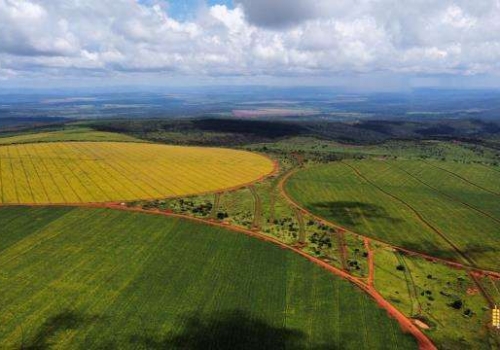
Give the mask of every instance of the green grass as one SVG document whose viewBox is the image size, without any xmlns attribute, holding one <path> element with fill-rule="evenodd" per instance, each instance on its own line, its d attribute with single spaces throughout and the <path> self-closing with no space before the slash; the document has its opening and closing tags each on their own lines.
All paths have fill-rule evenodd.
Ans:
<svg viewBox="0 0 500 350">
<path fill-rule="evenodd" d="M 375 251 L 375 287 L 388 301 L 407 315 L 421 319 L 432 328 L 426 332 L 440 349 L 493 349 L 500 339 L 497 333 L 487 327 L 490 317 L 490 313 L 487 301 L 482 296 L 472 280 L 465 271 L 453 269 L 441 264 L 430 262 L 420 258 L 403 255 L 386 248 L 380 247 Z M 462 309 L 456 309 L 450 306 L 455 300 L 461 300 L 463 304 Z M 398 270 L 396 266 L 404 266 L 404 270 Z"/>
<path fill-rule="evenodd" d="M 159 216 L 98 209 L 38 208 L 13 207 L 0 209 L 0 222 L 2 226 L 1 241 L 0 264 L 0 343 L 7 348 L 100 349 L 154 349 L 187 348 L 192 349 L 275 348 L 410 349 L 416 347 L 414 339 L 401 333 L 398 324 L 359 290 L 291 252 L 240 234 L 217 228 Z"/>
<path fill-rule="evenodd" d="M 353 145 L 345 144 L 333 141 L 323 140 L 312 137 L 291 137 L 285 139 L 272 142 L 249 145 L 248 148 L 255 150 L 276 152 L 295 153 L 300 153 L 311 159 L 323 159 L 327 156 L 334 156 L 345 159 L 365 157 L 386 157 L 402 159 L 434 159 L 440 160 L 444 159 L 468 163 L 475 162 L 481 162 L 491 164 L 500 162 L 500 153 L 493 149 L 478 145 L 460 142 L 453 143 L 444 141 L 418 140 L 416 141 L 407 140 L 403 141 L 397 140 L 390 140 L 383 143 L 370 145 Z"/>
<path fill-rule="evenodd" d="M 294 175 L 286 185 L 287 190 L 294 198 L 308 209 L 317 214 L 357 232 L 386 241 L 392 244 L 416 250 L 436 256 L 458 260 L 485 268 L 500 270 L 498 255 L 500 251 L 500 236 L 498 232 L 500 225 L 500 196 L 495 192 L 499 184 L 500 177 L 493 176 L 497 170 L 495 168 L 478 165 L 473 168 L 468 164 L 451 163 L 434 161 L 399 161 L 366 160 L 339 162 L 311 167 Z M 443 167 L 450 167 L 459 177 L 446 171 Z"/>
<path fill-rule="evenodd" d="M 127 135 L 109 132 L 96 131 L 90 128 L 82 127 L 69 127 L 64 129 L 53 131 L 45 131 L 34 133 L 26 133 L 13 136 L 0 137 L 0 145 L 25 143 L 46 142 L 71 141 L 107 141 L 130 142 L 145 142 Z"/>
</svg>

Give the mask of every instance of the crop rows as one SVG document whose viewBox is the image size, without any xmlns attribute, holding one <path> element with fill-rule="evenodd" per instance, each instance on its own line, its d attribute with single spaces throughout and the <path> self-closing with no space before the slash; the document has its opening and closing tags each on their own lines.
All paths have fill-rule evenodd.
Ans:
<svg viewBox="0 0 500 350">
<path fill-rule="evenodd" d="M 142 142 L 142 141 L 133 137 L 123 134 L 114 133 L 110 132 L 96 131 L 92 129 L 84 127 L 76 127 L 72 128 L 67 128 L 55 131 L 28 133 L 24 133 L 17 135 L 4 137 L 0 137 L 0 145 L 41 142 L 76 141 L 108 141 L 131 142 Z"/>
<path fill-rule="evenodd" d="M 250 182 L 272 171 L 272 164 L 270 160 L 253 153 L 224 149 L 210 149 L 143 144 L 102 142 L 97 143 L 89 142 L 59 143 L 28 144 L 0 147 L 0 177 L 1 203 L 71 203 L 158 198 L 213 191 Z"/>
<path fill-rule="evenodd" d="M 416 347 L 414 340 L 401 332 L 399 325 L 364 294 L 353 286 L 290 252 L 246 236 L 219 228 L 158 216 L 101 209 L 29 208 L 7 208 L 0 208 L 0 222 L 9 224 L 10 243 L 0 247 L 0 263 L 2 270 L 0 289 L 0 343 L 9 348 L 44 348 L 48 347 L 80 349 L 99 348 L 230 348 L 244 344 L 246 348 L 286 348 L 411 349 Z M 40 226 L 30 226 L 28 221 L 38 221 Z M 7 233 L 0 231 L 1 241 Z"/>
<path fill-rule="evenodd" d="M 402 161 L 386 161 L 374 160 L 342 162 L 316 167 L 300 172 L 290 180 L 287 187 L 291 195 L 313 212 L 358 232 L 384 240 L 393 244 L 437 256 L 459 260 L 471 264 L 492 269 L 500 269 L 497 256 L 500 249 L 500 237 L 498 233 L 500 225 L 500 197 L 493 192 L 500 180 L 488 174 L 493 170 L 484 169 L 475 175 L 468 169 L 469 165 L 450 164 L 442 162 Z M 442 169 L 443 165 L 454 170 L 456 175 Z"/>
</svg>

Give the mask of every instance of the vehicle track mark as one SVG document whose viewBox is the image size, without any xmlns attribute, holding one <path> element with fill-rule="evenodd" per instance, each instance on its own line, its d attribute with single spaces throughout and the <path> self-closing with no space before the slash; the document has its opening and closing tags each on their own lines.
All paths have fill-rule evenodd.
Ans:
<svg viewBox="0 0 500 350">
<path fill-rule="evenodd" d="M 319 216 L 304 208 L 291 197 L 289 196 L 284 187 L 289 178 L 301 169 L 299 168 L 294 168 L 287 172 L 280 180 L 278 184 L 279 191 L 286 201 L 293 207 L 301 210 L 314 219 L 323 224 L 335 229 L 341 229 L 357 237 L 364 238 L 369 238 L 371 241 L 380 243 L 407 254 L 414 256 L 418 256 L 429 261 L 438 262 L 448 266 L 460 269 L 477 271 L 485 275 L 491 276 L 500 280 L 500 272 L 498 271 L 485 269 L 477 266 L 437 257 L 418 251 L 398 246 L 384 240 L 366 235 L 352 230 L 337 223 L 331 221 Z"/>
<path fill-rule="evenodd" d="M 402 171 L 415 180 L 434 191 L 449 199 L 453 201 L 461 204 L 491 219 L 500 224 L 500 220 L 488 213 L 468 203 L 463 201 L 456 197 L 448 194 L 428 184 L 414 175 L 402 168 L 391 164 L 387 162 L 385 163 L 389 166 L 398 169 Z"/>
<path fill-rule="evenodd" d="M 372 186 L 391 198 L 399 202 L 405 206 L 414 213 L 418 220 L 430 229 L 448 243 L 455 251 L 460 256 L 466 261 L 473 266 L 476 267 L 475 262 L 471 258 L 461 251 L 459 247 L 454 244 L 446 235 L 425 219 L 419 212 L 408 203 L 402 199 L 385 190 L 370 180 L 365 176 L 355 167 L 347 163 L 342 161 L 342 163 L 349 167 L 354 171 L 356 175 Z"/>
<path fill-rule="evenodd" d="M 480 189 L 494 195 L 499 196 L 500 196 L 500 193 L 492 191 L 479 185 L 478 185 L 464 177 L 454 172 L 438 166 L 437 165 L 430 163 L 432 162 L 422 161 L 425 163 L 431 166 L 446 172 L 463 181 L 469 184 L 470 185 Z"/>
</svg>

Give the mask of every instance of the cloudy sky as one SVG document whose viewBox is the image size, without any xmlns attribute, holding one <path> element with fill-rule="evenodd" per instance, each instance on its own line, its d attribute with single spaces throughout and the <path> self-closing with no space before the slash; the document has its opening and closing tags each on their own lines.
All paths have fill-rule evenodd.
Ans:
<svg viewBox="0 0 500 350">
<path fill-rule="evenodd" d="M 61 86 L 75 84 L 184 84 L 277 83 L 297 85 L 320 85 L 365 84 L 373 86 L 405 82 L 416 84 L 443 84 L 471 86 L 500 86 L 500 0 L 191 0 L 0 0 L 0 86 L 29 85 Z"/>
</svg>

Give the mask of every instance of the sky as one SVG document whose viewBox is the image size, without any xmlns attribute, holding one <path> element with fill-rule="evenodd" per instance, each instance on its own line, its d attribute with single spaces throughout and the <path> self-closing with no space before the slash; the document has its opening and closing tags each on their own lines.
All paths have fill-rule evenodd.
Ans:
<svg viewBox="0 0 500 350">
<path fill-rule="evenodd" d="M 169 0 L 0 0 L 0 87 L 38 87 L 140 85 L 170 86 L 181 85 L 292 85 L 342 86 L 380 90 L 396 90 L 411 87 L 430 86 L 463 88 L 500 87 L 500 0 Z"/>
</svg>

